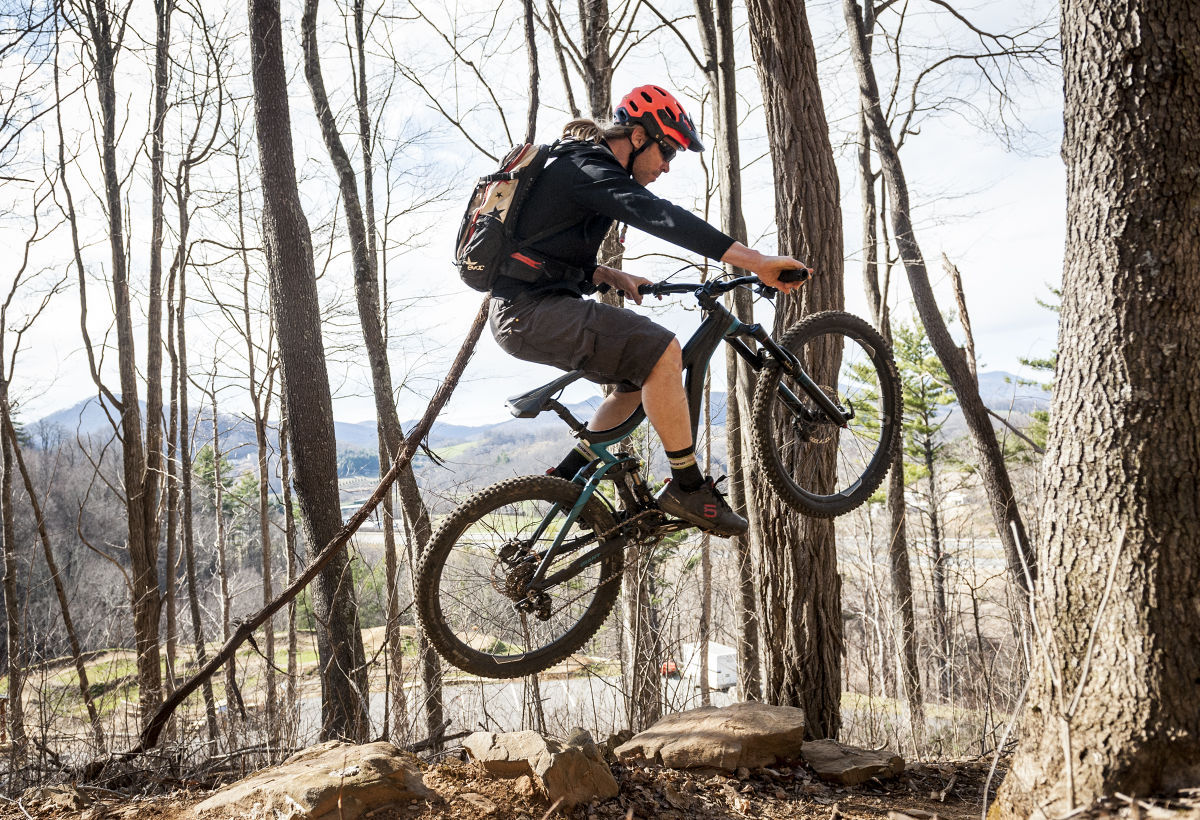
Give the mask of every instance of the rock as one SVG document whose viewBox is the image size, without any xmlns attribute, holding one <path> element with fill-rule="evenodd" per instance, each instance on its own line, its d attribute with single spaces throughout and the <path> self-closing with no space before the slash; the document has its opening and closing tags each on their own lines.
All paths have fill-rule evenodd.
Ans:
<svg viewBox="0 0 1200 820">
<path fill-rule="evenodd" d="M 799 757 L 805 731 L 803 712 L 796 708 L 775 706 L 759 703 L 743 703 L 725 707 L 704 707 L 667 716 L 616 749 L 617 757 L 627 764 L 640 759 L 672 768 L 710 767 L 732 772 L 740 768 L 752 769 Z"/>
<path fill-rule="evenodd" d="M 472 792 L 460 794 L 459 799 L 469 804 L 485 816 L 496 813 L 497 808 L 496 804 L 482 795 Z"/>
<path fill-rule="evenodd" d="M 26 789 L 21 796 L 22 803 L 39 807 L 45 810 L 55 809 L 64 810 L 78 810 L 86 808 L 92 801 L 71 785 L 53 785 L 55 786 L 37 787 Z"/>
<path fill-rule="evenodd" d="M 845 745 L 832 740 L 819 740 L 804 743 L 800 751 L 801 755 L 818 776 L 825 780 L 847 786 L 856 786 L 874 777 L 886 779 L 898 776 L 904 769 L 904 761 L 899 755 L 885 750 L 873 751 Z"/>
<path fill-rule="evenodd" d="M 615 797 L 618 793 L 618 786 L 594 741 L 584 730 L 574 730 L 566 742 L 545 738 L 536 732 L 530 731 L 501 734 L 478 732 L 468 737 L 463 744 L 472 760 L 492 776 L 510 778 L 531 777 L 552 804 L 561 800 L 561 808 L 568 810 L 581 803 Z"/>
<path fill-rule="evenodd" d="M 615 750 L 633 738 L 636 733 L 630 729 L 623 729 L 609 736 L 603 745 L 603 749 L 605 758 L 613 763 L 617 761 Z"/>
<path fill-rule="evenodd" d="M 528 799 L 534 797 L 538 792 L 537 788 L 529 775 L 521 775 L 516 781 L 513 788 L 515 793 L 519 796 Z"/>
<path fill-rule="evenodd" d="M 400 801 L 429 798 L 432 794 L 421 781 L 421 762 L 413 755 L 385 742 L 357 745 L 331 741 L 300 752 L 277 766 L 259 772 L 220 790 L 197 806 L 197 815 L 204 818 L 264 816 L 313 820 L 355 820 L 375 808 Z"/>
</svg>

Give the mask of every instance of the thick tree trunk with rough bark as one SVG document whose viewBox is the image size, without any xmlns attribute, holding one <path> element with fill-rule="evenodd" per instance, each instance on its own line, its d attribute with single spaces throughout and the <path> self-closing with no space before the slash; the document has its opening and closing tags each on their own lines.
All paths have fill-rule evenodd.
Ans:
<svg viewBox="0 0 1200 820">
<path fill-rule="evenodd" d="M 291 447 L 299 499 L 309 545 L 326 545 L 334 540 L 342 527 L 338 489 L 332 405 L 321 331 L 319 303 L 309 227 L 299 200 L 293 153 L 278 0 L 250 0 L 252 73 L 264 203 L 263 226 L 281 360 L 286 410 L 292 430 Z M 359 742 L 367 740 L 370 724 L 367 708 L 367 671 L 353 583 L 347 556 L 342 551 L 324 568 L 313 584 L 313 602 L 322 685 L 322 739 L 343 738 Z"/>
<path fill-rule="evenodd" d="M 791 254 L 816 268 L 817 275 L 798 295 L 778 297 L 775 325 L 778 333 L 809 312 L 843 307 L 842 225 L 838 181 L 816 70 L 816 56 L 803 2 L 799 0 L 749 0 L 748 6 L 752 46 L 766 103 L 767 128 L 773 164 L 780 252 Z M 764 699 L 772 703 L 804 708 L 809 732 L 816 737 L 836 737 L 840 728 L 842 631 L 841 602 L 833 522 L 800 516 L 776 498 L 766 483 L 755 477 L 751 506 L 760 509 L 763 544 L 759 572 L 762 645 L 765 661 Z M 840 362 L 827 361 L 813 375 L 819 384 L 834 377 Z M 833 471 L 833 458 L 794 467 L 798 470 Z"/>
<path fill-rule="evenodd" d="M 1140 796 L 1200 786 L 1200 496 L 1196 477 L 1200 474 L 1200 292 L 1195 283 L 1200 252 L 1197 175 L 1200 164 L 1200 7 L 1171 0 L 1066 1 L 1062 11 L 1066 129 L 1062 154 L 1067 164 L 1067 241 L 1055 391 L 1043 477 L 1047 495 L 1041 514 L 1040 575 L 1035 600 L 1040 643 L 1020 745 L 991 816 L 999 818 L 1057 817 L 1114 792 Z"/>
</svg>

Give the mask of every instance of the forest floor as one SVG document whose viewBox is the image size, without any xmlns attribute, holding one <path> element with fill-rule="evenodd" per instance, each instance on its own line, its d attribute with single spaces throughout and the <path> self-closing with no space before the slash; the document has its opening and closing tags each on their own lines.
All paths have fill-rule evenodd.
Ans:
<svg viewBox="0 0 1200 820">
<path fill-rule="evenodd" d="M 817 781 L 803 766 L 760 769 L 740 778 L 713 773 L 613 765 L 621 791 L 618 798 L 577 807 L 567 816 L 581 820 L 682 820 L 693 818 L 762 818 L 766 820 L 931 820 L 965 820 L 982 816 L 983 790 L 991 765 L 986 759 L 951 763 L 910 765 L 900 777 L 890 781 L 873 780 L 856 787 L 841 787 Z M 528 790 L 523 794 L 513 781 L 483 777 L 475 767 L 456 759 L 431 765 L 423 779 L 438 794 L 435 799 L 379 808 L 370 813 L 371 820 L 539 820 L 553 816 L 545 800 Z M 83 787 L 27 790 L 19 799 L 0 798 L 0 820 L 142 820 L 196 820 L 196 806 L 211 793 L 208 789 L 194 788 L 153 795 L 135 795 Z M 999 771 L 989 794 L 993 794 Z"/>
<path fill-rule="evenodd" d="M 422 778 L 436 794 L 432 799 L 378 807 L 364 815 L 371 820 L 548 820 L 561 816 L 577 820 L 883 820 L 968 820 L 985 817 L 985 787 L 988 800 L 993 798 L 1008 765 L 1004 758 L 989 780 L 990 760 L 984 759 L 909 765 L 899 777 L 887 781 L 873 780 L 852 788 L 820 782 L 802 765 L 758 769 L 738 777 L 710 772 L 616 765 L 611 768 L 621 790 L 617 798 L 580 806 L 568 813 L 558 813 L 530 788 L 527 777 L 516 781 L 484 777 L 476 767 L 456 758 L 429 765 Z M 148 793 L 144 782 L 118 790 L 69 785 L 30 789 L 15 798 L 0 793 L 0 820 L 205 820 L 196 808 L 222 783 L 200 784 Z M 1062 816 L 1071 820 L 1106 820 L 1110 818 L 1200 820 L 1200 790 L 1192 790 L 1167 799 L 1139 800 L 1119 794 Z M 253 813 L 244 820 L 267 820 L 267 816 Z"/>
</svg>

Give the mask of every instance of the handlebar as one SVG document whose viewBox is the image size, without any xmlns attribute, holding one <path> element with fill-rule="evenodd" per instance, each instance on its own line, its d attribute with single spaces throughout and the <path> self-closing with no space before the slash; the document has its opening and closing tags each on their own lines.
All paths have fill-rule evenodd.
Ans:
<svg viewBox="0 0 1200 820">
<path fill-rule="evenodd" d="M 714 295 L 723 294 L 743 286 L 755 286 L 763 295 L 772 296 L 777 290 L 765 284 L 755 274 L 729 279 L 716 279 L 703 283 L 680 283 L 664 282 L 640 285 L 638 289 L 640 294 L 658 296 L 673 294 L 694 293 L 702 290 Z M 781 282 L 804 282 L 810 277 L 809 269 L 798 268 L 785 271 L 780 277 Z"/>
</svg>

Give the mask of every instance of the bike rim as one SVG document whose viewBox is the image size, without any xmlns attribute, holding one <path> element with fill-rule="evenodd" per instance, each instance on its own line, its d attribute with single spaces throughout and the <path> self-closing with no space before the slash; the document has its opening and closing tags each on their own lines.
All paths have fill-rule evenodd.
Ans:
<svg viewBox="0 0 1200 820">
<path fill-rule="evenodd" d="M 887 385 L 889 371 L 883 352 L 844 329 L 837 328 L 823 331 L 818 329 L 787 345 L 812 380 L 842 408 L 854 413 L 842 426 L 830 420 L 794 378 L 781 370 L 769 414 L 773 431 L 770 444 L 776 451 L 778 463 L 789 466 L 784 475 L 793 492 L 815 502 L 844 502 L 875 490 L 863 484 L 864 477 L 873 473 L 880 460 L 886 458 L 886 437 L 892 411 Z M 805 412 L 798 415 L 790 406 L 785 391 L 798 398 Z"/>
<path fill-rule="evenodd" d="M 519 609 L 514 596 L 524 601 L 521 565 L 515 568 L 500 557 L 503 547 L 517 545 L 522 556 L 544 554 L 564 525 L 571 505 L 562 499 L 527 498 L 500 503 L 468 523 L 446 555 L 436 586 L 436 605 L 439 617 L 462 653 L 495 664 L 500 674 L 505 666 L 559 653 L 560 647 L 569 644 L 599 594 L 603 583 L 620 583 L 609 577 L 612 560 L 606 559 L 582 570 L 578 575 L 546 590 L 528 610 Z M 551 564 L 545 575 L 551 575 L 597 545 L 594 533 L 603 529 L 604 522 L 586 509 L 565 533 L 565 543 L 576 543 L 579 548 Z"/>
</svg>

